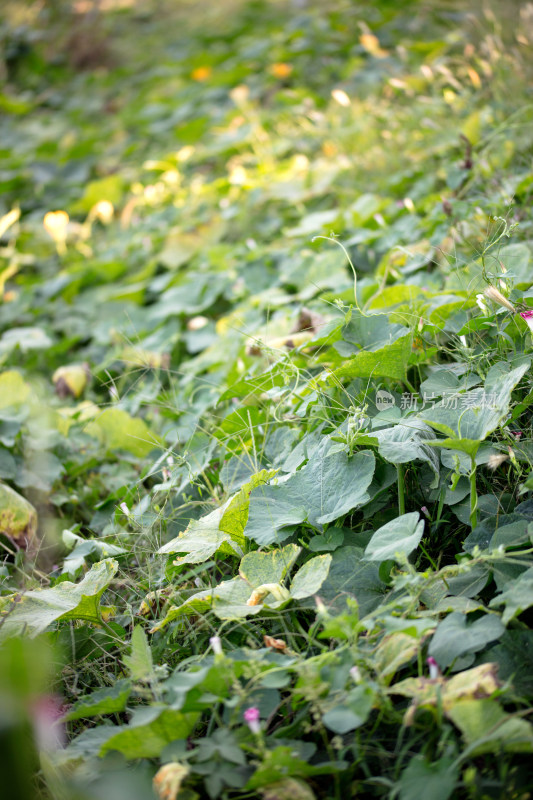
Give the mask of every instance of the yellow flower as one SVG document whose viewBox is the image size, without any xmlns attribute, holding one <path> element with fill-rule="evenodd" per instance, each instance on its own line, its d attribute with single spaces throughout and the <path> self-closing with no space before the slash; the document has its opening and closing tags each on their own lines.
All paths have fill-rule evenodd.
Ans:
<svg viewBox="0 0 533 800">
<path fill-rule="evenodd" d="M 212 68 L 206 65 L 205 66 L 201 66 L 194 69 L 191 74 L 191 77 L 193 80 L 201 82 L 207 80 L 211 76 L 212 72 Z"/>
<path fill-rule="evenodd" d="M 112 203 L 106 200 L 100 200 L 91 210 L 90 215 L 95 219 L 97 219 L 105 225 L 109 224 L 112 220 L 114 215 L 114 208 Z"/>
<path fill-rule="evenodd" d="M 287 78 L 291 74 L 293 70 L 293 66 L 287 63 L 283 62 L 276 62 L 270 66 L 269 70 L 272 75 L 277 78 L 282 79 Z"/>
<path fill-rule="evenodd" d="M 69 216 L 67 212 L 60 210 L 52 212 L 47 212 L 44 217 L 43 222 L 44 228 L 54 241 L 59 252 L 65 253 L 65 244 L 67 237 L 67 230 L 69 222 Z"/>
</svg>

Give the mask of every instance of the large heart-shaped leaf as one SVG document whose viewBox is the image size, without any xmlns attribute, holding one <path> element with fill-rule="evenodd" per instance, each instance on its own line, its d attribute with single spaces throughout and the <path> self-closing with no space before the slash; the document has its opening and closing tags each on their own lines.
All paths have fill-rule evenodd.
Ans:
<svg viewBox="0 0 533 800">
<path fill-rule="evenodd" d="M 80 583 L 76 584 L 69 581 L 65 581 L 50 589 L 34 590 L 21 595 L 14 595 L 4 598 L 1 611 L 3 618 L 0 633 L 2 637 L 22 633 L 34 637 L 43 631 L 56 620 L 79 619 L 98 624 L 101 620 L 99 605 L 101 596 L 110 583 L 118 568 L 118 562 L 113 559 L 106 559 L 94 565 Z"/>
<path fill-rule="evenodd" d="M 283 527 L 306 521 L 313 526 L 320 528 L 324 524 L 339 518 L 358 506 L 367 502 L 369 498 L 367 491 L 374 473 L 375 459 L 371 451 L 360 451 L 351 457 L 344 452 L 330 452 L 331 442 L 327 439 L 324 447 L 318 448 L 305 466 L 282 483 L 257 488 L 252 492 L 249 515 L 245 535 L 263 546 L 283 539 Z"/>
<path fill-rule="evenodd" d="M 369 561 L 382 561 L 395 558 L 399 555 L 407 556 L 419 545 L 424 529 L 424 521 L 420 519 L 419 512 L 412 512 L 400 516 L 379 528 L 373 535 L 365 550 L 365 559 Z"/>
</svg>

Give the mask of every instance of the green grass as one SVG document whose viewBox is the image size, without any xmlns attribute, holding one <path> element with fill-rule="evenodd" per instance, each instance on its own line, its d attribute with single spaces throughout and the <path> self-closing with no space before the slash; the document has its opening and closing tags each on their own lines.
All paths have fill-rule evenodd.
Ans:
<svg viewBox="0 0 533 800">
<path fill-rule="evenodd" d="M 17 797 L 70 799 L 325 798 L 368 797 L 476 800 L 529 797 L 531 749 L 532 478 L 531 289 L 531 16 L 526 5 L 449 4 L 243 2 L 228 4 L 143 3 L 84 17 L 62 3 L 8 3 L 2 22 L 0 221 L 0 513 L 4 562 L 0 569 L 0 718 L 5 766 L 20 787 Z M 62 721 L 37 724 L 45 699 Z"/>
</svg>

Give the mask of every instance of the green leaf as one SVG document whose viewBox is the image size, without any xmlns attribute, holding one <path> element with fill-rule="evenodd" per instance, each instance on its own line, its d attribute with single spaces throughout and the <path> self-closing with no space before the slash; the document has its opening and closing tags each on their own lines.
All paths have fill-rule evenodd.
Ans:
<svg viewBox="0 0 533 800">
<path fill-rule="evenodd" d="M 1 611 L 4 618 L 0 631 L 2 637 L 23 633 L 33 637 L 43 631 L 55 620 L 82 619 L 98 625 L 101 620 L 99 606 L 101 596 L 110 583 L 118 568 L 118 563 L 113 559 L 107 559 L 95 564 L 80 583 L 76 584 L 69 581 L 65 581 L 50 589 L 35 590 L 3 599 L 3 607 Z"/>
<path fill-rule="evenodd" d="M 263 610 L 263 605 L 248 606 L 247 602 L 251 593 L 250 587 L 242 578 L 238 577 L 228 581 L 224 581 L 217 586 L 194 594 L 178 606 L 171 606 L 168 610 L 164 619 L 160 621 L 151 629 L 150 634 L 158 631 L 174 620 L 194 614 L 201 615 L 211 610 L 221 619 L 235 619 L 259 613 Z"/>
<path fill-rule="evenodd" d="M 394 559 L 399 555 L 407 556 L 417 547 L 421 540 L 424 530 L 424 521 L 420 519 L 419 512 L 412 512 L 400 516 L 379 528 L 373 535 L 365 550 L 364 559 L 371 561 L 383 561 L 387 559 Z"/>
<path fill-rule="evenodd" d="M 301 548 L 294 544 L 289 544 L 283 548 L 264 552 L 254 551 L 244 556 L 241 561 L 239 569 L 240 575 L 251 587 L 255 588 L 267 583 L 280 583 L 292 567 L 301 551 Z"/>
<path fill-rule="evenodd" d="M 9 353 L 17 347 L 24 353 L 35 350 L 45 350 L 51 347 L 53 342 L 43 329 L 39 327 L 13 327 L 4 332 L 0 340 L 0 355 Z"/>
<path fill-rule="evenodd" d="M 330 528 L 322 534 L 317 534 L 310 539 L 308 543 L 308 548 L 313 552 L 334 551 L 344 543 L 345 534 L 340 528 Z"/>
<path fill-rule="evenodd" d="M 373 431 L 372 435 L 377 439 L 379 454 L 386 460 L 395 464 L 406 463 L 418 459 L 429 464 L 436 476 L 439 474 L 439 458 L 429 446 L 432 433 L 430 428 L 419 420 L 412 418 L 407 418 L 392 427 Z"/>
<path fill-rule="evenodd" d="M 201 563 L 209 559 L 212 555 L 225 546 L 225 552 L 229 552 L 239 556 L 243 553 L 238 544 L 232 540 L 231 535 L 220 530 L 220 526 L 227 504 L 216 509 L 198 520 L 193 520 L 184 532 L 157 550 L 159 554 L 178 553 L 184 554 L 175 563 Z"/>
<path fill-rule="evenodd" d="M 132 681 L 146 681 L 152 679 L 154 672 L 153 666 L 152 653 L 146 635 L 143 629 L 140 625 L 136 625 L 133 631 L 131 639 L 131 655 L 123 657 L 123 661 L 130 674 Z"/>
<path fill-rule="evenodd" d="M 245 540 L 243 533 L 248 519 L 250 494 L 254 488 L 261 486 L 276 474 L 276 470 L 262 470 L 251 477 L 245 485 L 223 505 L 198 520 L 193 520 L 184 532 L 157 550 L 159 554 L 178 553 L 184 554 L 174 563 L 203 563 L 219 550 L 229 554 L 241 555 Z"/>
<path fill-rule="evenodd" d="M 459 439 L 454 437 L 437 440 L 431 440 L 427 442 L 427 445 L 431 447 L 439 447 L 444 449 L 457 450 L 465 453 L 472 458 L 474 458 L 481 444 L 481 441 L 464 438 Z M 437 423 L 433 423 L 434 427 L 441 432 L 445 433 L 444 426 L 442 425 L 437 426 Z"/>
<path fill-rule="evenodd" d="M 448 800 L 455 788 L 459 776 L 458 768 L 451 759 L 443 758 L 435 762 L 430 762 L 418 755 L 412 758 L 407 767 L 403 772 L 398 783 L 400 800 L 418 800 L 422 797 L 429 797 L 433 800 Z"/>
<path fill-rule="evenodd" d="M 199 717 L 198 713 L 185 713 L 162 706 L 154 705 L 138 709 L 131 720 L 127 725 L 117 726 L 115 731 L 99 749 L 99 756 L 111 751 L 117 751 L 123 754 L 127 759 L 148 758 L 157 758 L 168 744 L 178 739 L 186 739 L 192 731 Z"/>
<path fill-rule="evenodd" d="M 497 644 L 484 654 L 484 658 L 497 663 L 499 668 L 498 676 L 503 682 L 509 681 L 516 692 L 530 697 L 533 693 L 533 630 L 514 630 L 508 629 Z"/>
<path fill-rule="evenodd" d="M 244 535 L 261 546 L 282 542 L 291 533 L 281 529 L 303 522 L 306 517 L 306 510 L 301 499 L 287 480 L 284 484 L 262 486 L 253 491 L 250 497 L 250 503 L 248 519 Z"/>
<path fill-rule="evenodd" d="M 505 606 L 502 616 L 502 620 L 505 625 L 521 613 L 533 605 L 533 567 L 531 567 L 510 583 L 509 587 L 492 599 L 488 605 L 491 607 Z"/>
<path fill-rule="evenodd" d="M 296 776 L 330 775 L 333 769 L 344 769 L 345 762 L 325 763 L 318 765 L 313 765 L 295 756 L 294 748 L 282 745 L 266 751 L 261 763 L 245 786 L 245 790 L 250 791 L 286 778 Z"/>
<path fill-rule="evenodd" d="M 440 622 L 430 644 L 429 654 L 434 657 L 441 668 L 445 669 L 449 666 L 460 656 L 466 653 L 472 653 L 481 650 L 490 642 L 501 637 L 505 631 L 505 627 L 495 614 L 488 614 L 468 624 L 467 615 L 457 612 L 453 612 Z"/>
<path fill-rule="evenodd" d="M 371 612 L 382 602 L 387 589 L 386 585 L 382 582 L 379 576 L 379 569 L 376 564 L 363 560 L 363 552 L 361 548 L 350 546 L 345 546 L 340 548 L 333 554 L 328 576 L 320 591 L 320 597 L 326 603 L 341 611 L 346 608 L 346 598 L 353 598 L 357 600 L 361 617 Z"/>
<path fill-rule="evenodd" d="M 366 720 L 344 705 L 339 705 L 324 714 L 322 718 L 323 724 L 334 733 L 343 735 L 361 726 Z"/>
<path fill-rule="evenodd" d="M 515 279 L 514 282 L 518 289 L 527 289 L 531 284 L 531 253 L 530 249 L 526 243 L 512 243 L 501 248 L 498 253 L 498 260 Z"/>
<path fill-rule="evenodd" d="M 515 369 L 509 369 L 509 363 L 499 362 L 492 366 L 487 375 L 483 389 L 476 389 L 446 398 L 427 410 L 422 410 L 418 416 L 438 431 L 455 441 L 455 449 L 461 449 L 456 440 L 483 441 L 489 434 L 496 429 L 508 412 L 511 399 L 511 392 L 531 366 L 530 359 L 523 360 Z M 472 448 L 472 444 L 467 442 L 467 447 Z"/>
<path fill-rule="evenodd" d="M 375 466 L 375 456 L 369 451 L 361 451 L 350 457 L 344 452 L 329 452 L 332 443 L 327 439 L 323 447 L 319 447 L 305 466 L 282 483 L 258 488 L 252 491 L 248 522 L 244 534 L 263 546 L 280 540 L 283 535 L 282 527 L 306 521 L 316 527 L 335 520 L 368 501 L 369 497 L 366 491 L 372 480 Z"/>
<path fill-rule="evenodd" d="M 346 699 L 346 702 L 328 711 L 323 715 L 322 720 L 325 726 L 335 733 L 342 735 L 356 729 L 365 723 L 373 707 L 375 696 L 374 691 L 369 687 L 361 684 L 350 691 Z"/>
<path fill-rule="evenodd" d="M 127 412 L 119 408 L 107 408 L 96 419 L 87 425 L 87 432 L 99 439 L 108 450 L 125 450 L 139 457 L 145 456 L 160 444 L 159 440 L 149 429 L 144 421 L 138 418 L 131 417 Z"/>
<path fill-rule="evenodd" d="M 350 321 L 342 328 L 342 337 L 344 342 L 351 344 L 356 348 L 370 352 L 378 352 L 398 341 L 403 339 L 410 334 L 409 329 L 402 325 L 395 323 L 390 323 L 388 314 L 378 313 L 365 315 L 353 309 Z"/>
<path fill-rule="evenodd" d="M 63 717 L 63 721 L 70 721 L 89 718 L 97 716 L 118 713 L 124 710 L 132 689 L 130 681 L 125 679 L 117 681 L 112 687 L 101 689 L 93 692 L 89 695 L 80 698 Z"/>
<path fill-rule="evenodd" d="M 411 335 L 409 334 L 378 350 L 371 352 L 362 350 L 348 360 L 340 367 L 335 370 L 333 374 L 334 380 L 352 379 L 357 377 L 366 378 L 386 377 L 399 380 L 405 379 L 411 348 Z"/>
<path fill-rule="evenodd" d="M 219 527 L 220 530 L 227 533 L 231 536 L 232 540 L 243 546 L 245 542 L 244 532 L 248 519 L 250 498 L 250 494 L 253 489 L 266 483 L 275 476 L 277 470 L 263 470 L 253 475 L 248 482 L 246 482 L 232 499 L 226 508 L 220 522 Z"/>
<path fill-rule="evenodd" d="M 290 588 L 291 599 L 302 599 L 316 594 L 326 579 L 328 574 L 332 558 L 330 554 L 319 556 L 309 559 L 298 571 L 293 578 Z"/>
<path fill-rule="evenodd" d="M 74 213 L 86 213 L 90 211 L 92 207 L 101 201 L 109 201 L 114 207 L 120 204 L 123 196 L 124 186 L 123 178 L 119 175 L 115 174 L 89 182 L 86 186 L 83 195 L 74 205 L 73 209 Z"/>
</svg>

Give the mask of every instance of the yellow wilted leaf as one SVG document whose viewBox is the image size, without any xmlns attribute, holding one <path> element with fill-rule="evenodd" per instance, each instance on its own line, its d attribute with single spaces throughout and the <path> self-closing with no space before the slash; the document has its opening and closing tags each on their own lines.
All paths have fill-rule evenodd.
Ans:
<svg viewBox="0 0 533 800">
<path fill-rule="evenodd" d="M 60 398 L 64 398 L 70 395 L 76 398 L 80 397 L 86 386 L 90 374 L 87 365 L 75 364 L 58 368 L 54 373 L 52 379 L 55 386 L 56 392 Z"/>
<path fill-rule="evenodd" d="M 108 450 L 125 450 L 137 456 L 142 457 L 148 454 L 159 443 L 159 439 L 151 432 L 146 424 L 142 419 L 130 416 L 125 410 L 113 407 L 105 409 L 96 419 L 87 426 L 87 432 L 99 439 Z"/>
<path fill-rule="evenodd" d="M 367 52 L 376 57 L 381 58 L 388 56 L 388 51 L 384 50 L 380 45 L 379 40 L 373 33 L 363 33 L 360 37 L 360 43 Z"/>
<path fill-rule="evenodd" d="M 477 89 L 481 88 L 482 82 L 481 84 L 481 79 L 478 73 L 472 68 L 468 68 L 468 74 L 473 85 L 473 86 Z"/>
<path fill-rule="evenodd" d="M 478 144 L 481 138 L 482 121 L 479 111 L 476 111 L 469 115 L 461 127 L 461 132 L 469 141 L 474 146 Z"/>
<path fill-rule="evenodd" d="M 31 388 L 29 384 L 25 382 L 21 374 L 14 370 L 6 370 L 0 376 L 0 409 L 12 406 L 17 406 L 23 404 L 28 398 L 30 394 Z"/>
<path fill-rule="evenodd" d="M 269 584 L 264 584 L 254 589 L 247 602 L 247 606 L 255 606 L 261 604 L 264 599 L 268 594 L 272 594 L 276 601 L 285 601 L 290 599 L 290 592 L 279 583 L 267 583 Z"/>
<path fill-rule="evenodd" d="M 0 218 L 0 239 L 4 234 L 20 217 L 20 209 L 12 209 L 11 211 L 1 217 Z"/>
<path fill-rule="evenodd" d="M 423 677 L 417 678 L 409 678 L 394 685 L 389 689 L 390 693 L 412 698 L 412 702 L 405 715 L 405 724 L 411 724 L 416 708 L 441 705 L 445 713 L 449 712 L 459 701 L 491 697 L 500 686 L 497 677 L 498 664 L 486 663 L 479 666 L 459 673 L 448 679 L 442 677 L 431 679 Z"/>
<path fill-rule="evenodd" d="M 260 355 L 263 348 L 276 350 L 281 348 L 294 349 L 302 346 L 314 336 L 314 332 L 300 331 L 301 332 L 290 333 L 285 336 L 268 339 L 263 342 L 256 338 L 251 338 L 247 344 L 247 355 Z"/>
<path fill-rule="evenodd" d="M 302 780 L 298 778 L 289 777 L 260 788 L 258 790 L 264 800 L 315 800 L 315 795 L 311 788 Z"/>
<path fill-rule="evenodd" d="M 17 547 L 22 547 L 30 550 L 34 547 L 37 528 L 37 513 L 34 507 L 23 497 L 7 485 L 0 483 L 0 528 L 3 534 L 9 538 Z"/>
<path fill-rule="evenodd" d="M 168 368 L 170 359 L 169 355 L 148 350 L 138 347 L 126 347 L 121 354 L 121 360 L 125 362 L 128 366 L 149 369 Z"/>
<path fill-rule="evenodd" d="M 171 762 L 161 766 L 153 779 L 153 784 L 154 790 L 160 800 L 176 800 L 180 791 L 181 785 L 183 781 L 189 773 L 189 768 L 178 762 Z"/>
</svg>

